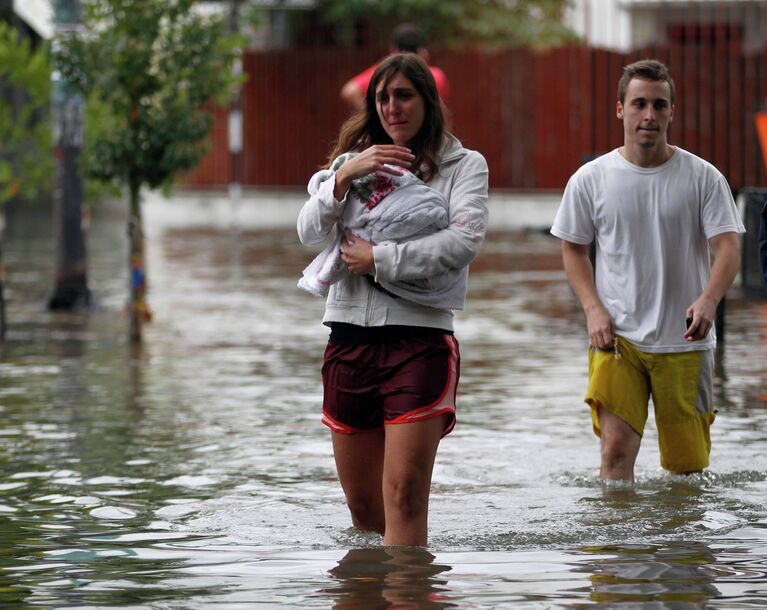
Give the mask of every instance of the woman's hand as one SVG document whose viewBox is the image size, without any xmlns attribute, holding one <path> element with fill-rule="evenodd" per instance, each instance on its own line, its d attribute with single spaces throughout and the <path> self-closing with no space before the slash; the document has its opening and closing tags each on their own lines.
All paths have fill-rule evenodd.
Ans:
<svg viewBox="0 0 767 610">
<path fill-rule="evenodd" d="M 386 166 L 391 165 L 406 168 L 410 167 L 415 157 L 407 147 L 393 145 L 373 145 L 343 164 L 335 174 L 335 185 L 334 196 L 338 201 L 343 198 L 353 180 L 377 171 L 381 171 L 394 175 L 400 174 L 397 170 Z"/>
<path fill-rule="evenodd" d="M 342 241 L 341 252 L 341 258 L 351 272 L 361 275 L 375 272 L 375 267 L 372 244 L 358 237 L 351 234 L 347 234 Z"/>
</svg>

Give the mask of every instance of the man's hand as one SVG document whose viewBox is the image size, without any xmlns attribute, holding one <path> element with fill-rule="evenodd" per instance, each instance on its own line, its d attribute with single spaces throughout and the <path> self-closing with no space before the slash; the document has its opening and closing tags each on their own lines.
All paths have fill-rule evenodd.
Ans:
<svg viewBox="0 0 767 610">
<path fill-rule="evenodd" d="M 347 234 L 342 241 L 341 252 L 341 258 L 351 272 L 361 275 L 375 272 L 375 265 L 372 245 L 368 242 L 358 237 L 351 234 Z"/>
<path fill-rule="evenodd" d="M 683 336 L 688 341 L 697 341 L 706 338 L 714 324 L 717 306 L 719 302 L 725 295 L 740 267 L 740 247 L 738 235 L 733 232 L 726 232 L 710 239 L 709 243 L 714 255 L 714 260 L 709 281 L 703 292 L 687 310 L 686 314 L 688 318 L 692 318 L 692 322 Z"/>
<path fill-rule="evenodd" d="M 585 310 L 587 321 L 587 327 L 590 344 L 594 347 L 600 349 L 609 349 L 613 347 L 614 336 L 614 324 L 612 319 L 606 309 L 600 304 Z"/>
<path fill-rule="evenodd" d="M 714 299 L 705 295 L 701 295 L 687 310 L 686 314 L 688 318 L 692 318 L 692 322 L 683 336 L 688 341 L 696 341 L 704 339 L 714 325 L 717 303 Z"/>
<path fill-rule="evenodd" d="M 608 312 L 599 299 L 594 282 L 594 272 L 589 256 L 589 245 L 562 241 L 564 267 L 569 282 L 581 303 L 587 319 L 587 327 L 590 344 L 597 349 L 609 349 L 613 346 L 614 336 L 614 322 Z"/>
</svg>

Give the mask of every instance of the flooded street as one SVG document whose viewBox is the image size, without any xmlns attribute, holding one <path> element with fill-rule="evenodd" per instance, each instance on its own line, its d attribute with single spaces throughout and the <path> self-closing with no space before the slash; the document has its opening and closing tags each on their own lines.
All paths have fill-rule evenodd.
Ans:
<svg viewBox="0 0 767 610">
<path fill-rule="evenodd" d="M 50 315 L 43 306 L 53 286 L 50 220 L 21 215 L 11 220 L 3 253 L 7 273 L 8 335 L 0 360 L 0 606 L 11 608 L 384 608 L 539 609 L 564 608 L 732 609 L 762 607 L 767 601 L 767 301 L 744 301 L 734 289 L 727 302 L 726 341 L 719 351 L 711 468 L 700 476 L 672 477 L 660 470 L 654 422 L 650 419 L 637 463 L 637 484 L 633 490 L 604 490 L 598 480 L 598 447 L 582 397 L 586 388 L 585 319 L 563 276 L 559 242 L 539 230 L 493 229 L 471 271 L 468 306 L 455 323 L 463 360 L 456 429 L 440 445 L 434 476 L 427 550 L 381 547 L 381 537 L 353 531 L 336 476 L 328 430 L 320 422 L 322 391 L 319 370 L 328 330 L 320 324 L 324 302 L 296 288 L 297 278 L 316 251 L 299 246 L 293 227 L 239 228 L 176 224 L 149 230 L 149 302 L 155 317 L 140 351 L 127 346 L 125 228 L 119 214 L 97 209 L 89 237 L 90 283 L 100 309 L 89 315 Z"/>
</svg>

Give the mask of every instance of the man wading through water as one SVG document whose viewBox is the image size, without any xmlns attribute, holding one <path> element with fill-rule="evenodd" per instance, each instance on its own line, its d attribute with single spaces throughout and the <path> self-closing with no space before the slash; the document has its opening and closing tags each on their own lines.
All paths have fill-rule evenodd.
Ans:
<svg viewBox="0 0 767 610">
<path fill-rule="evenodd" d="M 564 266 L 568 280 L 585 311 L 589 340 L 589 386 L 584 401 L 590 405 L 594 432 L 601 438 L 601 479 L 631 481 L 652 395 L 659 438 L 661 466 L 675 474 L 697 473 L 709 465 L 710 429 L 715 413 L 712 396 L 713 352 L 716 342 L 714 323 L 716 308 L 739 270 L 739 234 L 745 231 L 723 174 L 703 159 L 668 143 L 667 132 L 674 115 L 675 88 L 666 66 L 656 60 L 642 60 L 625 67 L 618 89 L 616 115 L 624 127 L 624 145 L 582 166 L 569 180 L 551 232 L 562 240 Z M 595 270 L 588 255 L 592 241 L 596 243 Z M 715 255 L 711 266 L 709 248 Z"/>
</svg>

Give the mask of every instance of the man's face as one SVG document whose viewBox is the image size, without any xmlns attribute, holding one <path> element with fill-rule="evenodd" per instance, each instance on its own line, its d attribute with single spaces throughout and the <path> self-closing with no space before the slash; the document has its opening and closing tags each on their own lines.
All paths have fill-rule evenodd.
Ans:
<svg viewBox="0 0 767 610">
<path fill-rule="evenodd" d="M 670 87 L 668 83 L 663 81 L 654 81 L 637 78 L 633 78 L 628 84 L 623 103 L 617 101 L 616 116 L 623 121 L 624 131 L 624 144 L 650 148 L 667 142 L 667 129 L 673 118 L 673 107 L 670 97 Z"/>
</svg>

